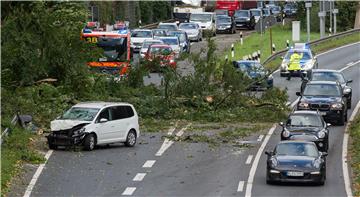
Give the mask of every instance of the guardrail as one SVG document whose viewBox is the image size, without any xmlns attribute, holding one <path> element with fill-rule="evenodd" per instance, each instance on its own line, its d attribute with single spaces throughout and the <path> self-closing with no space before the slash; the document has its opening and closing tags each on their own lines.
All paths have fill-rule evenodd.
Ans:
<svg viewBox="0 0 360 197">
<path fill-rule="evenodd" d="M 323 38 L 309 42 L 310 46 L 315 46 L 323 42 L 330 40 L 334 38 L 340 38 L 345 36 L 350 35 L 354 33 L 360 32 L 360 28 L 356 28 L 358 29 L 354 29 L 346 31 L 333 35 Z M 277 57 L 281 55 L 284 55 L 288 50 L 289 49 L 284 49 L 279 51 L 278 51 L 267 58 L 262 64 L 265 64 L 269 62 Z"/>
<path fill-rule="evenodd" d="M 6 129 L 2 132 L 1 136 L 0 145 L 2 144 L 4 137 L 8 136 L 8 134 L 10 131 L 10 129 L 8 128 L 4 128 Z M 18 121 L 19 116 L 18 115 L 14 115 L 14 116 L 11 122 L 12 125 L 15 125 Z"/>
<path fill-rule="evenodd" d="M 157 27 L 160 22 L 156 22 L 158 23 L 154 23 L 146 25 L 139 27 L 141 29 L 153 29 Z M 162 21 L 160 21 L 164 23 L 169 22 L 167 23 L 175 22 L 175 19 L 167 19 L 169 20 Z"/>
</svg>

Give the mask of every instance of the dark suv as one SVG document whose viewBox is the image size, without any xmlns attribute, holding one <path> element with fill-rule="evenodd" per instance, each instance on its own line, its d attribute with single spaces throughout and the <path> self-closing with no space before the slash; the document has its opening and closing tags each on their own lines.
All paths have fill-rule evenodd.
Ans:
<svg viewBox="0 0 360 197">
<path fill-rule="evenodd" d="M 320 112 L 314 111 L 302 110 L 300 111 L 296 111 L 290 114 L 285 124 L 282 122 L 280 122 L 280 126 L 283 128 L 281 134 L 281 140 L 302 140 L 311 141 L 315 143 L 320 151 L 327 152 L 329 143 L 329 132 L 328 128 L 330 124 L 325 122 L 321 116 Z"/>
<path fill-rule="evenodd" d="M 297 104 L 297 110 L 314 110 L 319 111 L 324 118 L 326 122 L 335 122 L 340 125 L 344 125 L 347 120 L 347 100 L 343 93 L 343 90 L 341 86 L 338 82 L 328 81 L 309 81 L 304 88 L 303 92 L 296 92 L 296 95 L 300 96 L 299 102 Z"/>
<path fill-rule="evenodd" d="M 237 28 L 246 27 L 249 29 L 254 29 L 255 27 L 255 19 L 250 10 L 236 10 L 234 14 L 235 22 Z"/>
<path fill-rule="evenodd" d="M 313 69 L 307 77 L 307 78 L 302 81 L 301 87 L 301 91 L 303 91 L 304 87 L 305 87 L 307 82 L 310 81 L 338 81 L 341 85 L 343 89 L 345 97 L 347 98 L 347 106 L 349 110 L 351 108 L 352 96 L 352 89 L 348 84 L 352 82 L 352 80 L 350 79 L 346 80 L 342 72 L 337 70 L 323 69 Z"/>
</svg>

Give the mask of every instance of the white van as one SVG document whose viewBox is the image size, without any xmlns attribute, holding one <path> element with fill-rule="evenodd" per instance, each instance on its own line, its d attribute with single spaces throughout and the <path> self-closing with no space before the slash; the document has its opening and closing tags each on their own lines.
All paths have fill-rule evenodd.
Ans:
<svg viewBox="0 0 360 197">
<path fill-rule="evenodd" d="M 213 34 L 211 35 L 216 35 L 216 17 L 215 13 L 211 12 L 202 12 L 198 13 L 191 13 L 189 22 L 197 23 L 203 31 L 209 31 Z"/>
<path fill-rule="evenodd" d="M 51 133 L 47 136 L 49 148 L 52 149 L 56 149 L 60 146 L 64 146 L 83 145 L 85 149 L 90 151 L 93 150 L 96 145 L 109 144 L 117 142 L 124 142 L 126 146 L 134 146 L 140 134 L 139 128 L 138 117 L 137 113 L 133 105 L 126 103 L 96 102 L 83 102 L 75 105 L 55 120 L 51 121 Z"/>
</svg>

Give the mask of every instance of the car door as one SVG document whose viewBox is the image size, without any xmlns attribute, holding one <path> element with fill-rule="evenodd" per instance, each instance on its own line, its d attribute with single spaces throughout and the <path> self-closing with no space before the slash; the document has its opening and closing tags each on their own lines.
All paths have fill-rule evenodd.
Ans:
<svg viewBox="0 0 360 197">
<path fill-rule="evenodd" d="M 130 118 L 135 115 L 129 111 L 128 108 L 129 106 L 123 105 L 121 106 L 122 105 L 118 106 L 112 107 L 112 111 L 114 119 L 114 131 L 116 135 L 116 141 L 125 141 L 127 136 L 126 136 L 128 131 L 130 130 L 130 125 L 131 121 Z"/>
<path fill-rule="evenodd" d="M 96 125 L 95 128 L 97 136 L 97 143 L 100 144 L 108 143 L 112 142 L 114 129 L 112 123 L 111 111 L 109 107 L 105 108 L 100 112 L 100 113 L 95 122 Z M 108 121 L 101 122 L 100 120 L 102 119 L 106 119 Z"/>
</svg>

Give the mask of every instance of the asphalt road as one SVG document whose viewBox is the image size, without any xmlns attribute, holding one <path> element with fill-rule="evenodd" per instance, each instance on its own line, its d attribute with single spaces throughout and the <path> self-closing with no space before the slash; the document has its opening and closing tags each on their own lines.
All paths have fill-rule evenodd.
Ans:
<svg viewBox="0 0 360 197">
<path fill-rule="evenodd" d="M 176 142 L 164 149 L 162 134 L 152 134 L 146 133 L 140 139 L 140 144 L 133 148 L 127 148 L 120 144 L 107 147 L 100 147 L 91 152 L 55 151 L 49 159 L 32 192 L 32 196 L 119 196 L 123 195 L 146 196 L 245 196 L 248 176 L 257 151 L 263 139 L 258 140 L 259 134 L 250 136 L 248 140 L 254 142 L 250 148 L 242 148 L 226 145 L 213 149 L 209 148 L 208 144 Z M 320 187 L 291 185 L 265 185 L 265 154 L 261 156 L 251 191 L 252 196 L 346 196 L 342 177 L 341 154 L 341 148 L 344 126 L 333 126 L 330 130 L 330 141 L 327 174 L 327 180 L 324 186 Z M 349 63 L 360 59 L 358 51 L 360 51 L 360 44 L 351 46 L 318 56 L 320 68 L 325 68 L 339 69 L 345 67 Z M 360 99 L 360 67 L 359 63 L 343 71 L 345 76 L 354 80 L 351 85 L 353 89 L 353 107 Z M 294 78 L 289 82 L 279 76 L 278 71 L 274 76 L 275 85 L 282 88 L 289 88 L 289 101 L 293 102 L 296 98 L 295 93 L 300 88 L 300 79 Z M 279 140 L 280 131 L 277 127 L 264 150 L 271 150 Z M 173 133 L 181 135 L 185 125 L 179 125 Z M 157 155 L 159 150 L 163 150 L 163 154 Z M 350 115 L 353 109 L 349 110 Z"/>
</svg>

